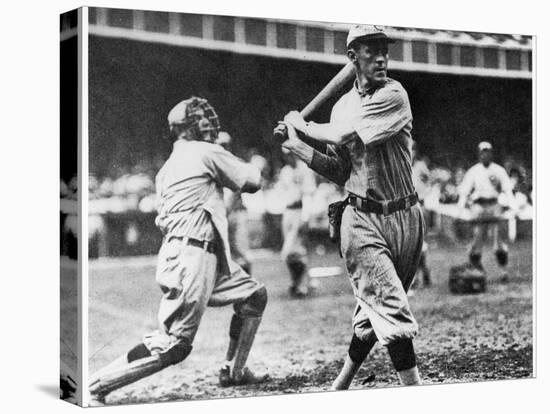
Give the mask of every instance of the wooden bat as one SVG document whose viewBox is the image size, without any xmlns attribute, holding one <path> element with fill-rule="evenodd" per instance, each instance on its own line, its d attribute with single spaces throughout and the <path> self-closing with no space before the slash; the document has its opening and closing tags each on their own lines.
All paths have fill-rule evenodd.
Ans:
<svg viewBox="0 0 550 414">
<path fill-rule="evenodd" d="M 348 62 L 327 84 L 299 113 L 306 119 L 312 115 L 316 110 L 330 98 L 332 97 L 345 86 L 345 84 L 353 78 L 355 72 L 353 63 Z M 278 144 L 282 144 L 287 138 L 287 129 L 285 125 L 281 124 L 274 129 L 273 138 Z"/>
</svg>

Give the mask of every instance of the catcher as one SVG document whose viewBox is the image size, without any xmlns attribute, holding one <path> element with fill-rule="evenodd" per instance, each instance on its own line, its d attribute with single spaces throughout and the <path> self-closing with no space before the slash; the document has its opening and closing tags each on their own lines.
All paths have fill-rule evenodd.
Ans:
<svg viewBox="0 0 550 414">
<path fill-rule="evenodd" d="M 102 403 L 108 393 L 184 360 L 192 350 L 192 344 L 202 316 L 207 306 L 233 305 L 234 311 L 229 330 L 229 344 L 224 365 L 220 371 L 220 386 L 227 386 L 255 383 L 265 380 L 267 376 L 255 376 L 245 365 L 267 302 L 267 291 L 262 283 L 253 278 L 231 259 L 228 242 L 227 221 L 223 195 L 224 186 L 234 191 L 255 192 L 260 188 L 260 171 L 255 167 L 240 160 L 219 145 L 214 144 L 221 126 L 214 108 L 204 99 L 193 97 L 177 104 L 168 115 L 169 128 L 174 144 L 172 153 L 156 177 L 158 208 L 157 225 L 165 236 L 159 252 L 156 279 L 163 293 L 158 314 L 160 329 L 144 336 L 142 341 L 115 361 L 92 376 L 89 385 L 92 403 Z"/>
</svg>

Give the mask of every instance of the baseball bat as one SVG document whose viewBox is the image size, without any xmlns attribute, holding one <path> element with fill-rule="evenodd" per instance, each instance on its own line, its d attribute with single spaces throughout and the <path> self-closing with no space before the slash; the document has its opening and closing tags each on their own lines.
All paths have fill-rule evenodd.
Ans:
<svg viewBox="0 0 550 414">
<path fill-rule="evenodd" d="M 300 112 L 304 119 L 309 117 L 323 104 L 330 98 L 334 96 L 337 92 L 343 88 L 347 82 L 353 78 L 355 72 L 353 63 L 349 62 L 327 83 L 327 84 Z M 274 129 L 273 138 L 278 144 L 282 144 L 287 138 L 287 129 L 285 125 L 280 124 Z"/>
</svg>

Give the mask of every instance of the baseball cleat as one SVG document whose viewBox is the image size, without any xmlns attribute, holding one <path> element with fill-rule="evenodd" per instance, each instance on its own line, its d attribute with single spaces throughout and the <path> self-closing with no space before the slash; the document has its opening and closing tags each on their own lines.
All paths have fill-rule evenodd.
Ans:
<svg viewBox="0 0 550 414">
<path fill-rule="evenodd" d="M 94 394 L 90 393 L 89 396 L 88 406 L 91 407 L 97 407 L 106 405 L 105 400 L 105 395 L 99 394 Z"/>
<path fill-rule="evenodd" d="M 261 383 L 266 381 L 270 378 L 268 374 L 258 375 L 254 374 L 251 370 L 246 367 L 242 370 L 242 373 L 237 380 L 230 372 L 230 367 L 226 366 L 221 369 L 219 375 L 219 383 L 221 387 L 237 386 L 246 385 L 251 385 Z"/>
<path fill-rule="evenodd" d="M 225 366 L 220 369 L 219 376 L 219 385 L 222 387 L 227 387 L 232 385 L 232 382 L 230 368 L 229 366 Z"/>
</svg>

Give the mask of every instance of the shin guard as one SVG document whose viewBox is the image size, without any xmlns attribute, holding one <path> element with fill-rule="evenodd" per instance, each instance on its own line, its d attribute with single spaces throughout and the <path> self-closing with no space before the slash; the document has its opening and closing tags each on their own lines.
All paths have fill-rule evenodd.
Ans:
<svg viewBox="0 0 550 414">
<path fill-rule="evenodd" d="M 257 331 L 261 321 L 261 317 L 254 317 L 248 316 L 242 318 L 242 325 L 241 330 L 237 344 L 232 374 L 235 380 L 240 380 L 243 374 L 243 370 L 245 366 Z"/>
<path fill-rule="evenodd" d="M 115 390 L 135 382 L 159 371 L 170 365 L 175 364 L 185 359 L 191 351 L 192 347 L 184 343 L 178 343 L 167 351 L 159 354 L 152 355 L 137 359 L 122 365 L 117 364 L 108 366 L 91 377 L 89 384 L 89 392 L 93 395 L 104 396 Z M 130 354 L 134 349 L 124 357 L 130 361 Z"/>
</svg>

